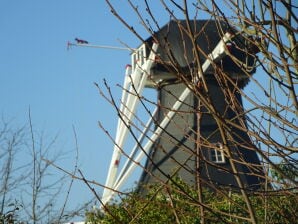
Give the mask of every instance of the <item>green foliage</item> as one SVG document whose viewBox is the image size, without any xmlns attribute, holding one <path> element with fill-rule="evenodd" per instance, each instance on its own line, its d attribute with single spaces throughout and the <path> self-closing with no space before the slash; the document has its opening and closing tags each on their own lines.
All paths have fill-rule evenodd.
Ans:
<svg viewBox="0 0 298 224">
<path fill-rule="evenodd" d="M 17 202 L 15 202 L 7 205 L 6 208 L 9 210 L 1 212 L 0 213 L 0 224 L 21 224 L 25 222 L 20 221 L 18 216 L 18 212 L 22 206 Z"/>
<path fill-rule="evenodd" d="M 124 197 L 120 203 L 112 203 L 106 206 L 106 212 L 96 211 L 91 211 L 86 213 L 86 220 L 90 223 L 102 223 L 106 224 L 119 223 L 133 223 L 137 224 L 154 223 L 160 224 L 169 223 L 179 223 L 183 224 L 194 223 L 200 223 L 200 203 L 198 200 L 198 195 L 196 190 L 176 179 L 173 183 L 166 186 L 151 186 L 146 196 L 135 193 L 132 193 Z M 203 202 L 205 223 L 251 223 L 246 219 L 250 216 L 247 211 L 246 204 L 241 194 L 235 192 L 231 193 L 228 189 L 215 192 L 204 188 L 203 193 Z M 274 194 L 265 196 L 260 194 L 254 194 L 249 197 L 253 207 L 258 223 L 297 223 L 298 218 L 297 215 L 298 207 L 297 194 L 288 195 L 278 194 Z"/>
<path fill-rule="evenodd" d="M 271 170 L 271 174 L 273 179 L 275 180 L 277 187 L 281 187 L 287 188 L 294 187 L 295 185 L 298 181 L 298 170 L 295 164 L 284 161 L 282 161 L 278 164 L 276 164 L 276 165 L 279 170 L 279 171 L 273 168 Z"/>
</svg>

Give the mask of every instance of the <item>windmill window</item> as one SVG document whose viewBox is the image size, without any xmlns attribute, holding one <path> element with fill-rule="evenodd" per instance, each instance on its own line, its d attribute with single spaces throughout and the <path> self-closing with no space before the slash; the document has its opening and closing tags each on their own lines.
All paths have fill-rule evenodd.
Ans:
<svg viewBox="0 0 298 224">
<path fill-rule="evenodd" d="M 222 164 L 226 162 L 225 158 L 222 144 L 218 143 L 213 145 L 215 146 L 212 148 L 210 148 L 210 159 L 212 162 Z"/>
</svg>

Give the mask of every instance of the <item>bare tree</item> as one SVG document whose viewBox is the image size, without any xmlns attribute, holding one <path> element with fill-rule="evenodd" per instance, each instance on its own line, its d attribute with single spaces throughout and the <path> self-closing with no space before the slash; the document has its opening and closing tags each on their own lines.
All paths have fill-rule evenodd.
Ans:
<svg viewBox="0 0 298 224">
<path fill-rule="evenodd" d="M 57 136 L 49 140 L 45 133 L 40 133 L 35 130 L 32 123 L 30 111 L 29 113 L 29 126 L 16 127 L 12 121 L 7 122 L 4 118 L 1 123 L 0 142 L 0 147 L 1 181 L 0 196 L 1 200 L 0 223 L 58 223 L 65 222 L 74 217 L 82 216 L 88 203 L 80 206 L 69 208 L 69 197 L 74 180 L 64 173 L 58 173 L 56 169 L 50 163 L 63 161 L 65 155 L 58 150 Z"/>
<path fill-rule="evenodd" d="M 198 198 L 194 198 L 182 189 L 178 189 L 190 198 L 197 204 L 201 218 L 201 223 L 209 223 L 204 214 L 210 208 L 202 195 L 202 188 L 207 187 L 226 197 L 231 203 L 235 203 L 230 196 L 231 187 L 219 185 L 200 175 L 200 167 L 204 164 L 218 170 L 224 169 L 209 161 L 204 154 L 204 150 L 211 149 L 218 151 L 223 151 L 223 155 L 229 162 L 231 169 L 224 171 L 230 173 L 234 176 L 238 191 L 245 202 L 245 209 L 247 215 L 239 218 L 251 223 L 257 223 L 256 213 L 251 201 L 252 190 L 246 187 L 242 177 L 243 173 L 248 173 L 256 178 L 261 178 L 262 187 L 254 192 L 263 197 L 267 207 L 269 198 L 277 194 L 292 195 L 297 193 L 297 126 L 298 105 L 297 96 L 298 46 L 296 41 L 297 35 L 297 3 L 290 0 L 271 1 L 263 0 L 246 1 L 242 0 L 208 1 L 158 1 L 150 2 L 145 0 L 140 2 L 127 0 L 127 4 L 135 15 L 135 20 L 128 21 L 118 5 L 112 1 L 106 0 L 112 12 L 119 21 L 131 31 L 148 49 L 152 51 L 152 42 L 158 44 L 159 48 L 154 63 L 162 65 L 167 72 L 173 74 L 175 79 L 164 82 L 150 81 L 158 88 L 177 83 L 183 83 L 199 102 L 196 107 L 175 111 L 181 118 L 181 123 L 172 125 L 172 130 L 179 130 L 181 136 L 187 136 L 197 147 L 191 149 L 187 160 L 196 159 L 196 169 L 188 169 L 187 161 L 183 162 L 173 156 L 168 156 L 172 161 L 176 162 L 177 170 L 186 170 L 196 176 L 196 187 L 198 194 Z M 207 35 L 205 27 L 196 27 L 196 21 L 204 20 L 206 25 L 212 20 L 215 28 L 221 35 L 220 39 L 225 41 L 227 29 L 231 35 L 225 50 L 225 54 L 241 74 L 240 78 L 232 77 L 225 67 L 223 60 L 215 61 L 213 55 L 207 54 L 205 49 L 197 43 L 200 36 L 205 35 L 205 41 L 207 46 L 213 37 Z M 173 144 L 179 140 L 159 123 L 158 119 L 154 117 L 148 108 L 148 103 L 157 105 L 161 111 L 160 116 L 169 116 L 170 107 L 139 96 L 142 106 L 149 116 L 153 116 L 156 125 L 155 130 L 159 128 L 167 133 L 159 138 L 169 144 Z M 212 136 L 204 136 L 199 128 L 195 130 L 189 124 L 186 118 L 190 114 L 195 114 L 199 127 L 207 115 L 216 123 L 217 128 L 216 132 L 220 136 L 221 144 L 217 145 L 211 140 Z M 171 42 L 167 36 L 157 36 L 160 31 L 171 33 L 171 26 L 164 28 L 165 16 L 176 24 L 180 37 L 177 41 L 186 51 L 180 53 L 181 59 L 188 62 L 186 68 L 180 65 L 173 49 L 175 42 Z M 175 172 L 170 175 L 161 170 L 150 154 L 146 154 L 154 169 L 148 169 L 148 166 L 137 163 L 148 175 L 153 177 L 163 186 L 170 188 L 169 182 L 175 183 L 173 177 Z M 233 119 L 221 111 L 209 84 L 209 78 L 204 65 L 205 60 L 210 62 L 216 84 L 221 88 L 216 90 L 227 106 L 235 115 Z M 262 164 L 252 164 L 233 151 L 235 147 L 256 153 Z M 121 120 L 125 122 L 125 116 L 114 98 L 110 87 L 106 84 L 108 91 L 105 95 L 100 88 L 100 93 L 107 99 L 116 110 Z M 134 122 L 125 123 L 134 139 L 138 141 L 134 133 L 138 127 Z M 263 223 L 271 222 L 267 214 L 269 208 L 265 208 Z M 179 101 L 170 88 L 163 88 L 166 93 Z M 249 140 L 235 134 L 240 131 L 247 133 Z M 186 144 L 181 144 L 179 149 L 187 151 L 190 147 Z M 239 171 L 239 164 L 245 165 L 246 171 Z M 239 95 L 244 100 L 244 108 L 239 100 Z M 232 45 L 238 55 L 229 50 Z M 156 149 L 168 153 L 166 149 L 161 147 Z M 127 157 L 129 157 L 122 148 L 118 149 Z M 186 50 L 191 48 L 191 58 Z M 156 175 L 155 169 L 159 171 L 163 175 Z M 246 57 L 247 61 L 238 59 Z M 177 224 L 179 219 L 175 212 Z M 145 36 L 151 37 L 150 42 Z M 164 12 L 161 17 L 161 7 Z M 134 162 L 134 158 L 129 158 Z"/>
<path fill-rule="evenodd" d="M 1 186 L 0 190 L 1 200 L 1 209 L 0 214 L 2 219 L 5 213 L 11 213 L 15 212 L 19 205 L 19 203 L 13 196 L 11 193 L 17 191 L 19 184 L 24 184 L 24 179 L 26 178 L 26 174 L 17 175 L 22 169 L 26 168 L 27 163 L 22 163 L 16 164 L 15 158 L 17 157 L 21 150 L 25 140 L 25 132 L 24 127 L 14 129 L 11 124 L 11 122 L 7 122 L 2 118 L 1 126 L 0 139 L 0 146 L 1 176 Z"/>
</svg>

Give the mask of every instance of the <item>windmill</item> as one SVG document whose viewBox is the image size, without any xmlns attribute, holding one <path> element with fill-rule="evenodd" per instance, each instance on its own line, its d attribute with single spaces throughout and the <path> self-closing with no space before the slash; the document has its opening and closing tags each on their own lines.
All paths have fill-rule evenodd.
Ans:
<svg viewBox="0 0 298 224">
<path fill-rule="evenodd" d="M 199 175 L 199 179 L 204 183 L 215 186 L 227 186 L 235 188 L 247 188 L 251 190 L 261 188 L 264 174 L 254 146 L 246 132 L 246 127 L 240 91 L 248 82 L 250 77 L 255 71 L 255 58 L 251 50 L 252 44 L 238 34 L 236 30 L 225 23 L 212 20 L 202 20 L 190 21 L 180 20 L 170 22 L 149 38 L 137 49 L 132 52 L 132 66 L 127 66 L 119 112 L 120 116 L 118 123 L 114 149 L 102 199 L 103 204 L 107 203 L 119 189 L 140 163 L 143 158 L 147 159 L 140 179 L 139 190 L 142 191 L 144 185 L 164 181 L 176 175 L 181 177 L 187 184 L 195 184 Z M 130 131 L 130 125 L 145 87 L 158 89 L 158 106 L 151 116 L 128 159 L 120 171 L 119 162 L 123 153 L 122 148 Z M 185 30 L 190 27 L 196 39 L 191 39 L 189 34 Z M 224 121 L 223 125 L 219 124 L 220 116 Z M 211 109 L 207 106 L 209 102 L 213 103 Z M 198 60 L 201 64 L 202 69 L 198 69 Z M 201 91 L 202 86 L 209 91 Z"/>
</svg>

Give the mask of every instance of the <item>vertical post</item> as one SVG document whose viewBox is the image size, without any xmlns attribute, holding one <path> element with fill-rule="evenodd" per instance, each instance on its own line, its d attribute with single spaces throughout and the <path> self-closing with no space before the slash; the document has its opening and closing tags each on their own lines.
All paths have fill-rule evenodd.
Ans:
<svg viewBox="0 0 298 224">
<path fill-rule="evenodd" d="M 201 101 L 197 98 L 195 98 L 195 110 L 199 110 L 196 113 L 195 117 L 196 129 L 196 135 L 195 133 L 196 139 L 196 153 L 195 157 L 196 167 L 196 184 L 198 195 L 198 199 L 200 204 L 199 208 L 200 212 L 200 222 L 201 224 L 205 224 L 204 207 L 202 206 L 203 202 L 202 190 L 201 179 L 201 174 L 200 176 L 201 168 L 200 164 L 201 156 L 201 139 L 200 126 L 202 114 L 201 113 Z"/>
</svg>

